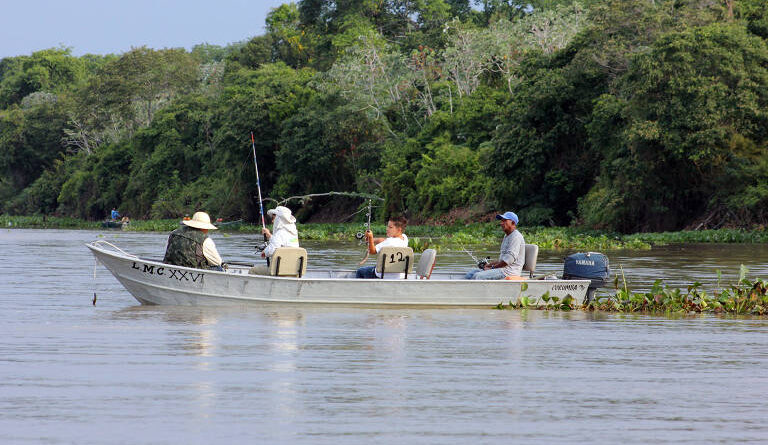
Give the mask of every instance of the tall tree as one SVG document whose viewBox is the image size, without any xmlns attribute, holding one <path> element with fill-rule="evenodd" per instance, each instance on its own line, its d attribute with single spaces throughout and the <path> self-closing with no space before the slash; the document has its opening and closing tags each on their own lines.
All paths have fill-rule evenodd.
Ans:
<svg viewBox="0 0 768 445">
<path fill-rule="evenodd" d="M 120 58 L 104 66 L 100 74 L 94 79 L 89 87 L 92 101 L 107 108 L 115 110 L 124 117 L 136 128 L 147 125 L 151 122 L 155 112 L 163 105 L 178 95 L 191 91 L 195 87 L 198 76 L 198 64 L 194 57 L 182 49 L 171 49 L 155 50 L 140 46 L 124 54 Z"/>
<path fill-rule="evenodd" d="M 748 33 L 741 24 L 714 24 L 669 34 L 659 39 L 648 53 L 636 55 L 617 95 L 603 96 L 595 111 L 595 119 L 590 125 L 590 136 L 605 158 L 598 183 L 581 204 L 581 213 L 588 223 L 628 231 L 641 229 L 658 230 L 678 230 L 693 218 L 715 213 L 721 222 L 743 223 L 759 215 L 768 199 L 768 191 L 754 186 L 765 180 L 766 173 L 756 173 L 768 160 L 765 148 L 768 144 L 768 50 L 766 42 Z M 750 200 L 741 202 L 727 198 L 743 195 L 750 188 Z"/>
<path fill-rule="evenodd" d="M 86 64 L 80 59 L 72 56 L 69 48 L 58 48 L 34 52 L 31 56 L 21 56 L 13 58 L 8 58 L 0 60 L 0 109 L 15 103 L 20 103 L 23 98 L 30 94 L 37 92 L 60 93 L 76 88 L 79 84 L 85 80 L 86 70 Z"/>
</svg>

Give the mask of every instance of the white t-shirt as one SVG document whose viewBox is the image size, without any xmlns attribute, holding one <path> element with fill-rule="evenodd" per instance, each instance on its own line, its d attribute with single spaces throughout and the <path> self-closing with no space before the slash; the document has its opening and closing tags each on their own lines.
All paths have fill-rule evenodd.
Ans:
<svg viewBox="0 0 768 445">
<path fill-rule="evenodd" d="M 375 245 L 377 255 L 383 247 L 408 247 L 408 239 L 406 235 L 402 233 L 401 237 L 388 237 L 383 241 Z M 384 277 L 385 279 L 398 278 L 405 278 L 405 273 L 389 273 L 385 272 Z M 376 276 L 380 278 L 379 272 L 375 272 Z"/>
</svg>

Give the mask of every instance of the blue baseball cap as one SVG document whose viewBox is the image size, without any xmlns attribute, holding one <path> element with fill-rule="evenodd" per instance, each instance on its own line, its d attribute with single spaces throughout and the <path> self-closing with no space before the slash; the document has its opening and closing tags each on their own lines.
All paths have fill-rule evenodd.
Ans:
<svg viewBox="0 0 768 445">
<path fill-rule="evenodd" d="M 496 215 L 496 219 L 499 220 L 510 220 L 512 221 L 517 225 L 519 221 L 518 216 L 513 212 L 509 211 L 505 212 L 506 213 Z"/>
</svg>

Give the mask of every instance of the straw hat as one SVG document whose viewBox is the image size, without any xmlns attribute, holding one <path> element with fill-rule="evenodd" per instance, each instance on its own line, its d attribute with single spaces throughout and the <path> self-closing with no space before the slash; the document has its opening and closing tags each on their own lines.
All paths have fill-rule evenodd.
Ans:
<svg viewBox="0 0 768 445">
<path fill-rule="evenodd" d="M 205 229 L 214 230 L 219 229 L 212 224 L 210 218 L 208 214 L 204 212 L 196 212 L 192 217 L 192 219 L 182 221 L 182 223 L 188 226 L 199 229 Z"/>
</svg>

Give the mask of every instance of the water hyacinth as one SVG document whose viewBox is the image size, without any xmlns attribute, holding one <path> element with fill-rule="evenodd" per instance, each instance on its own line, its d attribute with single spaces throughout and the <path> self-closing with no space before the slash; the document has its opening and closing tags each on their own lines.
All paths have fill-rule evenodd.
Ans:
<svg viewBox="0 0 768 445">
<path fill-rule="evenodd" d="M 666 314 L 697 314 L 701 313 L 768 316 L 768 281 L 761 279 L 750 280 L 746 278 L 747 269 L 741 265 L 740 278 L 736 283 L 715 291 L 710 295 L 702 289 L 702 285 L 696 282 L 688 286 L 685 291 L 679 288 L 671 288 L 663 284 L 662 280 L 656 280 L 651 290 L 647 292 L 633 293 L 625 286 L 616 289 L 613 295 L 598 296 L 580 308 L 587 311 L 597 311 L 631 313 Z M 568 297 L 561 299 L 544 294 L 541 299 L 525 296 L 520 297 L 517 301 L 497 305 L 497 309 L 575 310 L 579 303 Z M 523 293 L 527 286 L 523 285 Z"/>
<path fill-rule="evenodd" d="M 574 310 L 577 306 L 577 302 L 572 296 L 568 295 L 562 299 L 558 297 L 551 296 L 548 291 L 540 297 L 522 296 L 515 302 L 511 302 L 507 305 L 501 303 L 495 307 L 498 309 L 529 309 L 558 310 L 567 311 Z M 521 284 L 521 291 L 525 292 L 528 287 L 527 283 Z"/>
<path fill-rule="evenodd" d="M 768 296 L 766 292 L 768 284 L 765 280 L 759 279 L 752 281 L 744 279 L 726 288 L 709 295 L 701 288 L 701 284 L 697 282 L 688 286 L 685 292 L 680 289 L 672 289 L 662 285 L 661 280 L 656 281 L 651 291 L 644 293 L 631 293 L 623 289 L 619 289 L 614 296 L 599 297 L 586 306 L 585 310 L 594 310 L 624 312 L 668 313 L 703 313 L 749 315 L 768 315 Z"/>
</svg>

